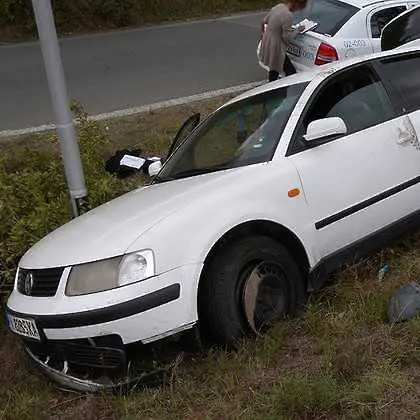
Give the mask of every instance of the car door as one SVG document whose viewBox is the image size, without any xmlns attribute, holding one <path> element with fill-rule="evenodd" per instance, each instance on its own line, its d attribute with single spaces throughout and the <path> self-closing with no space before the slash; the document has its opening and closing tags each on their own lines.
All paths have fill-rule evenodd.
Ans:
<svg viewBox="0 0 420 420">
<path fill-rule="evenodd" d="M 295 166 L 300 176 L 305 195 L 313 220 L 318 250 L 321 258 L 328 256 L 376 233 L 419 208 L 419 183 L 410 189 L 411 184 L 420 174 L 420 154 L 411 147 L 403 147 L 399 141 L 406 133 L 406 126 L 402 115 L 398 114 L 380 78 L 369 64 L 361 64 L 330 76 L 314 94 L 300 117 L 293 139 L 288 151 L 288 157 Z M 347 134 L 310 146 L 303 138 L 309 123 L 327 117 L 341 117 L 347 125 Z"/>
<path fill-rule="evenodd" d="M 374 9 L 368 14 L 367 27 L 368 25 L 368 32 L 371 38 L 372 46 L 374 52 L 381 52 L 381 35 L 382 31 L 387 24 L 396 17 L 407 10 L 408 6 L 406 2 L 398 4 L 394 4 L 391 6 L 381 6 Z"/>
<path fill-rule="evenodd" d="M 413 43 L 420 39 L 420 6 L 411 8 L 390 22 L 383 30 L 381 37 L 381 47 L 382 51 L 387 51 L 409 43 Z"/>
<path fill-rule="evenodd" d="M 419 75 L 420 69 L 420 52 L 412 52 L 380 60 L 380 66 L 377 70 L 383 75 L 383 79 L 391 83 L 398 96 L 405 119 L 405 124 L 407 128 L 404 135 L 400 140 L 401 144 L 408 148 L 417 150 L 418 159 L 420 160 L 420 145 L 419 141 L 420 131 L 420 79 Z"/>
</svg>

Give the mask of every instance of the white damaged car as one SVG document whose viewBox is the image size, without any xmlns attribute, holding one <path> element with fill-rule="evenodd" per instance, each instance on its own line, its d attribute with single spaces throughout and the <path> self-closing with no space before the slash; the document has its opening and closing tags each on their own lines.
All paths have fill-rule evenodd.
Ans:
<svg viewBox="0 0 420 420">
<path fill-rule="evenodd" d="M 97 208 L 54 231 L 29 250 L 20 261 L 14 289 L 7 303 L 7 318 L 10 329 L 20 336 L 29 355 L 47 374 L 63 385 L 80 390 L 90 390 L 108 386 L 115 371 L 124 371 L 127 365 L 126 347 L 134 343 L 149 343 L 196 328 L 217 343 L 232 345 L 239 339 L 269 326 L 286 316 L 293 316 L 305 302 L 306 293 L 319 288 L 332 271 L 420 222 L 420 45 L 414 40 L 409 47 L 340 62 L 264 85 L 241 95 L 223 106 L 193 129 L 171 155 L 151 185 L 133 191 Z"/>
</svg>

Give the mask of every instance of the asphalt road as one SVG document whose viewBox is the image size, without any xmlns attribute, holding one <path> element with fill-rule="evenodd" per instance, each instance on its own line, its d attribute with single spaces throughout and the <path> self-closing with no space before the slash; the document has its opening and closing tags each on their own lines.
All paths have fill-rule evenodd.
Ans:
<svg viewBox="0 0 420 420">
<path fill-rule="evenodd" d="M 61 39 L 60 43 L 70 98 L 81 102 L 91 115 L 149 104 L 263 79 L 266 75 L 256 62 L 256 50 L 262 13 L 255 13 L 221 19 L 145 28 L 103 34 Z M 0 130 L 16 129 L 53 123 L 52 111 L 39 43 L 0 45 Z"/>
</svg>

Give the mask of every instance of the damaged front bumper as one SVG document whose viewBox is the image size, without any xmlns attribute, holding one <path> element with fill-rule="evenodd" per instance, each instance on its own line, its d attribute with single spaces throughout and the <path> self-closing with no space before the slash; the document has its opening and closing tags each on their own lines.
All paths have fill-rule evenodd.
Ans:
<svg viewBox="0 0 420 420">
<path fill-rule="evenodd" d="M 155 368 L 141 371 L 133 368 L 130 357 L 118 336 L 109 336 L 107 337 L 99 337 L 85 340 L 55 341 L 40 343 L 24 340 L 24 347 L 27 354 L 36 367 L 63 389 L 84 392 L 115 391 L 129 390 L 141 385 L 148 385 L 162 382 L 168 367 Z"/>
<path fill-rule="evenodd" d="M 88 392 L 125 387 L 154 380 L 162 371 L 147 363 L 143 355 L 138 349 L 176 336 L 192 328 L 197 322 L 196 286 L 194 282 L 186 281 L 187 286 L 180 287 L 184 279 L 197 279 L 201 265 L 188 265 L 167 272 L 143 282 L 92 295 L 69 297 L 63 293 L 64 282 L 53 297 L 43 298 L 23 295 L 15 289 L 9 298 L 6 310 L 6 319 L 10 329 L 22 339 L 27 353 L 39 368 L 62 387 Z"/>
</svg>

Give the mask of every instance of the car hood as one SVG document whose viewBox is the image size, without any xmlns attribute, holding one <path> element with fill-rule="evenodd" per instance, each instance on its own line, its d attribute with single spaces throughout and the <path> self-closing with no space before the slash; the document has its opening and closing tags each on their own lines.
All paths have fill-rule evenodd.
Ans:
<svg viewBox="0 0 420 420">
<path fill-rule="evenodd" d="M 183 207 L 207 194 L 222 190 L 222 186 L 232 178 L 238 179 L 236 172 L 246 168 L 238 168 L 230 170 L 202 175 L 148 186 L 135 190 L 96 208 L 55 230 L 33 246 L 21 259 L 20 266 L 24 268 L 37 269 L 68 266 L 95 261 L 124 254 L 131 244 L 140 236 L 149 230 L 158 223 Z"/>
</svg>

